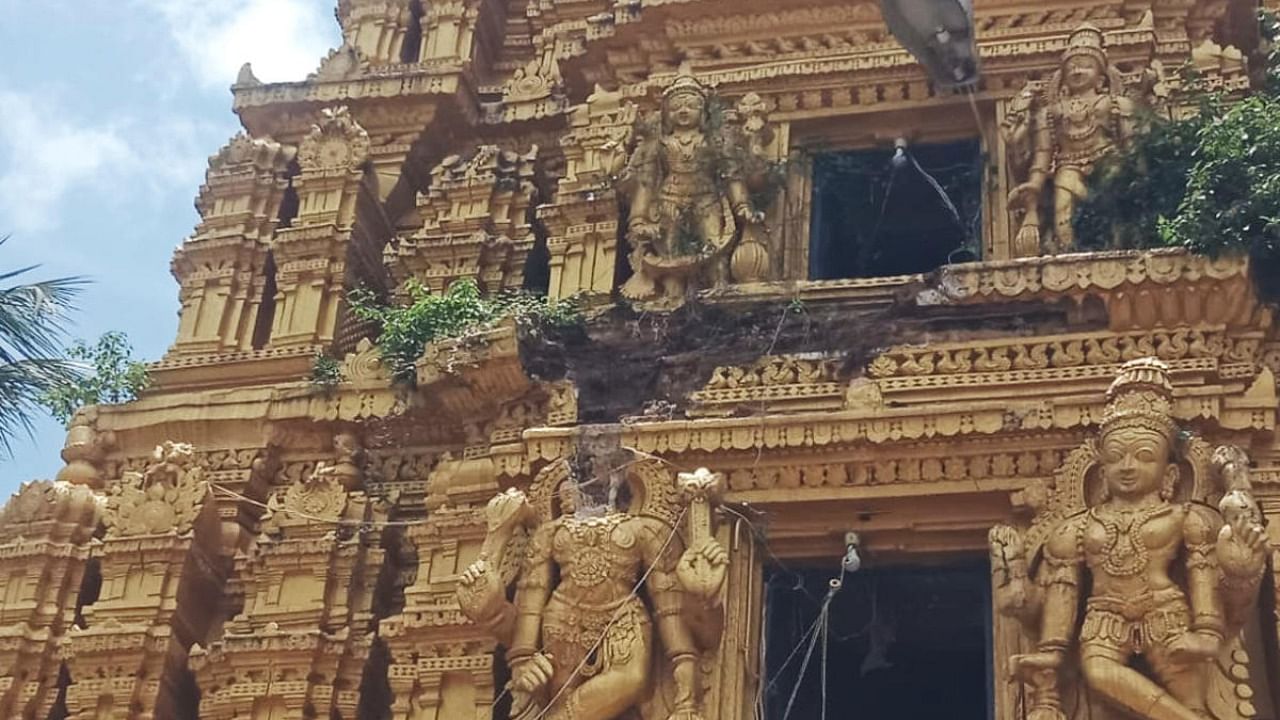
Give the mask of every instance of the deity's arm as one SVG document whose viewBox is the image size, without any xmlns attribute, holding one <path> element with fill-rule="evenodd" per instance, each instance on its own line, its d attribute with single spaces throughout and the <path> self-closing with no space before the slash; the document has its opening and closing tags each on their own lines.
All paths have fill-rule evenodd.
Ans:
<svg viewBox="0 0 1280 720">
<path fill-rule="evenodd" d="M 1187 593 L 1192 615 L 1191 631 L 1221 640 L 1224 634 L 1224 614 L 1218 590 L 1220 574 L 1215 545 L 1221 522 L 1214 510 L 1201 505 L 1191 504 L 1188 508 L 1183 528 L 1183 540 L 1186 551 L 1186 571 Z"/>
<path fill-rule="evenodd" d="M 1084 561 L 1082 543 L 1084 525 L 1088 519 L 1086 515 L 1077 515 L 1061 522 L 1055 529 L 1044 547 L 1043 563 L 1038 578 L 1043 589 L 1043 600 L 1038 648 L 1041 652 L 1064 653 L 1072 642 L 1076 629 L 1080 589 Z"/>
<path fill-rule="evenodd" d="M 646 129 L 640 133 L 640 138 L 628 162 L 625 174 L 629 191 L 629 230 L 652 224 L 651 212 L 654 194 L 661 180 L 660 153 L 660 140 L 654 129 Z"/>
<path fill-rule="evenodd" d="M 1048 112 L 1041 106 L 1034 111 L 1032 117 L 1033 127 L 1031 133 L 1031 145 L 1032 151 L 1027 182 L 1030 185 L 1038 188 L 1044 186 L 1052 169 L 1055 147 L 1055 139 L 1053 125 L 1050 121 Z"/>
<path fill-rule="evenodd" d="M 551 544 L 555 533 L 559 526 L 559 522 L 549 522 L 540 526 L 530 540 L 523 569 L 517 581 L 515 600 L 516 614 L 512 639 L 507 656 L 513 667 L 525 661 L 538 651 L 543 612 L 549 598 L 554 571 L 551 555 Z"/>
<path fill-rule="evenodd" d="M 1114 116 L 1114 125 L 1117 135 L 1115 141 L 1121 146 L 1137 132 L 1137 121 L 1136 104 L 1128 97 L 1121 95 L 1115 95 L 1112 99 L 1112 106 L 1111 111 Z"/>
<path fill-rule="evenodd" d="M 1245 465 L 1243 482 L 1228 483 L 1229 490 L 1219 504 L 1223 520 L 1215 542 L 1215 553 L 1221 574 L 1219 595 L 1223 608 L 1225 634 L 1230 638 L 1247 622 L 1250 615 L 1256 611 L 1256 601 L 1262 578 L 1265 573 L 1267 536 L 1261 521 L 1261 513 L 1248 488 L 1247 469 Z"/>
</svg>

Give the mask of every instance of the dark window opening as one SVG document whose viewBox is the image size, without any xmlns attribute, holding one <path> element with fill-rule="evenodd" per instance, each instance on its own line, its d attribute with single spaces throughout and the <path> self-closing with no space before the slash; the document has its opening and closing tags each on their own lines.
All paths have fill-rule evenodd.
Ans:
<svg viewBox="0 0 1280 720">
<path fill-rule="evenodd" d="M 947 263 L 977 260 L 981 229 L 983 161 L 980 144 L 976 139 L 948 143 L 911 145 L 904 148 L 822 153 L 814 159 L 809 276 L 813 279 L 876 277 L 929 272 Z"/>
<path fill-rule="evenodd" d="M 877 568 L 844 575 L 842 587 L 831 603 L 826 646 L 826 717 L 866 720 L 899 720 L 903 718 L 947 718 L 951 720 L 987 720 L 991 713 L 989 570 L 985 563 L 960 566 Z M 819 613 L 832 572 L 827 570 L 769 571 L 766 588 L 766 718 L 781 720 L 792 702 L 789 718 L 817 718 L 822 716 L 823 642 L 819 635 L 804 673 L 800 673 Z"/>
<path fill-rule="evenodd" d="M 265 278 L 252 336 L 252 348 L 258 350 L 267 346 L 270 340 L 274 319 L 277 292 L 276 267 L 272 253 L 268 252 L 263 271 Z"/>
<path fill-rule="evenodd" d="M 290 228 L 299 211 L 300 207 L 300 200 L 296 189 L 291 180 L 290 183 L 283 192 L 277 218 L 279 228 Z"/>
<path fill-rule="evenodd" d="M 539 233 L 526 258 L 523 273 L 522 288 L 526 291 L 540 295 L 547 295 L 550 285 L 550 256 L 546 238 Z"/>
<path fill-rule="evenodd" d="M 410 4 L 411 18 L 403 42 L 401 50 L 401 62 L 408 63 L 416 63 L 419 59 L 422 37 L 421 22 L 423 15 L 421 2 L 415 1 Z"/>
</svg>

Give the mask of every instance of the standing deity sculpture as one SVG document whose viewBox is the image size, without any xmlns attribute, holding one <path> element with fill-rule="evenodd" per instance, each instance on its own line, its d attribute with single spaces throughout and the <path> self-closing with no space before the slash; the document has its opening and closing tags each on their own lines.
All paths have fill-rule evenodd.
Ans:
<svg viewBox="0 0 1280 720">
<path fill-rule="evenodd" d="M 1098 160 L 1113 149 L 1122 147 L 1135 132 L 1135 102 L 1126 95 L 1120 71 L 1108 62 L 1103 32 L 1088 24 L 1072 32 L 1058 68 L 1046 82 L 1032 81 L 1010 101 L 1002 131 L 1012 161 L 1014 178 L 1020 183 L 1010 192 L 1009 207 L 1022 216 L 1014 242 L 1014 256 L 1039 255 L 1045 226 L 1043 214 L 1047 186 L 1051 185 L 1052 238 L 1044 248 L 1051 252 L 1068 252 L 1077 245 L 1072 223 L 1075 207 L 1087 194 L 1085 180 Z"/>
<path fill-rule="evenodd" d="M 514 488 L 492 499 L 486 510 L 489 532 L 478 559 L 464 571 L 457 592 L 463 613 L 489 630 L 505 647 L 511 673 L 512 717 L 522 720 L 611 720 L 636 717 L 645 720 L 696 720 L 701 717 L 699 702 L 699 656 L 718 640 L 721 590 L 729 561 L 725 550 L 712 536 L 710 511 L 720 476 L 705 472 L 680 475 L 679 487 L 662 471 L 615 473 L 580 481 L 572 479 L 568 463 L 560 462 L 542 472 L 528 496 Z M 507 587 L 514 582 L 514 600 L 508 600 Z"/>
<path fill-rule="evenodd" d="M 640 118 L 634 132 L 635 145 L 620 179 L 622 192 L 630 198 L 630 212 L 626 235 L 631 247 L 630 263 L 633 274 L 621 290 L 630 300 L 661 300 L 671 305 L 681 302 L 690 285 L 727 283 L 730 257 L 744 233 L 758 232 L 764 220 L 763 212 L 753 206 L 747 166 L 767 164 L 759 138 L 766 137 L 759 97 L 747 96 L 748 113 L 725 112 L 713 103 L 713 93 L 685 69 L 663 92 L 660 114 Z"/>
<path fill-rule="evenodd" d="M 1238 639 L 1256 598 L 1265 563 L 1265 530 L 1247 478 L 1247 460 L 1237 448 L 1224 447 L 1212 452 L 1202 440 L 1184 438 L 1172 417 L 1172 390 L 1166 365 L 1153 357 L 1126 362 L 1109 390 L 1099 438 L 1072 453 L 1057 474 L 1050 498 L 1035 492 L 1038 517 L 1025 531 L 1001 525 L 990 532 L 996 604 L 1002 613 L 1021 620 L 1031 651 L 1010 657 L 1011 672 L 1026 684 L 1025 717 L 1042 720 L 1123 715 L 1150 720 L 1238 720 L 1252 716 L 1234 683 L 1248 671 L 1230 668 L 1245 656 Z"/>
</svg>

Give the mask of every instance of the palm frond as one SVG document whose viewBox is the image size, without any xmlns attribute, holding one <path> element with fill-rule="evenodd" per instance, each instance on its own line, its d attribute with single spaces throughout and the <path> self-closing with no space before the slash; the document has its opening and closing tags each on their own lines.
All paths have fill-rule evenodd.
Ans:
<svg viewBox="0 0 1280 720">
<path fill-rule="evenodd" d="M 85 370 L 82 364 L 58 359 L 29 359 L 10 363 L 0 363 L 0 446 L 6 455 L 11 453 L 13 438 L 20 432 L 30 433 L 33 427 L 31 418 L 41 407 L 40 400 L 53 389 L 75 382 Z"/>
<path fill-rule="evenodd" d="M 11 443 L 17 432 L 32 432 L 32 415 L 40 406 L 40 399 L 54 390 L 75 382 L 83 375 L 83 365 L 67 360 L 63 348 L 69 315 L 75 308 L 75 301 L 87 280 L 81 277 L 63 277 L 22 283 L 22 279 L 38 267 L 33 265 L 0 273 L 0 284 L 11 283 L 0 287 L 0 450 L 11 455 Z M 0 247 L 9 240 L 7 235 L 0 238 Z"/>
</svg>

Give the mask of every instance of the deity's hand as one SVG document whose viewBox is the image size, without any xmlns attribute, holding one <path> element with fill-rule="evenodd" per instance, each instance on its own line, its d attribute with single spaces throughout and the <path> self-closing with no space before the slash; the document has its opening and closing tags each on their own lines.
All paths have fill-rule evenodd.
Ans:
<svg viewBox="0 0 1280 720">
<path fill-rule="evenodd" d="M 725 580 L 728 563 L 728 552 L 715 538 L 707 537 L 687 549 L 681 557 L 676 569 L 677 577 L 686 591 L 709 601 L 717 595 Z"/>
<path fill-rule="evenodd" d="M 752 209 L 749 205 L 743 205 L 736 208 L 734 212 L 735 217 L 740 221 L 745 224 L 751 225 L 764 223 L 765 217 L 765 213 L 761 211 Z"/>
<path fill-rule="evenodd" d="M 548 686 L 554 673 L 553 656 L 539 651 L 512 668 L 512 678 L 509 685 L 513 699 L 511 717 L 519 717 L 533 705 L 535 697 Z"/>
<path fill-rule="evenodd" d="M 1241 491 L 1234 491 L 1227 494 L 1219 505 L 1225 522 L 1218 535 L 1216 549 L 1219 566 L 1225 576 L 1240 579 L 1252 579 L 1260 577 L 1264 569 L 1267 538 L 1265 530 L 1259 521 L 1260 513 L 1253 498 Z"/>
<path fill-rule="evenodd" d="M 1222 638 L 1216 634 L 1210 633 L 1190 631 L 1183 634 L 1172 641 L 1168 647 L 1172 659 L 1176 662 L 1185 664 L 1210 660 L 1218 656 L 1222 645 Z"/>
<path fill-rule="evenodd" d="M 661 232 L 658 224 L 640 219 L 632 221 L 629 225 L 628 230 L 628 239 L 635 245 L 643 244 L 647 245 L 655 243 L 660 240 Z"/>
<path fill-rule="evenodd" d="M 529 517 L 531 513 L 525 494 L 517 489 L 511 488 L 491 499 L 486 507 L 485 512 L 488 531 L 492 532 L 502 529 L 508 529 Z"/>
<path fill-rule="evenodd" d="M 459 576 L 457 594 L 460 608 L 465 615 L 476 622 L 484 622 L 499 614 L 506 600 L 499 575 L 485 557 L 481 556 L 467 567 Z"/>
<path fill-rule="evenodd" d="M 1024 553 L 1024 545 L 1020 533 L 1013 527 L 1006 525 L 997 525 L 989 531 L 989 543 L 992 571 L 996 581 L 995 596 L 996 606 L 1005 612 L 1016 613 L 1029 606 L 1030 596 L 1027 580 Z"/>
<path fill-rule="evenodd" d="M 489 565 L 486 558 L 482 557 L 473 562 L 465 568 L 459 579 L 459 584 L 468 588 L 474 587 L 476 583 L 490 576 Z"/>
<path fill-rule="evenodd" d="M 1013 188 L 1010 192 L 1008 201 L 1010 206 L 1017 208 L 1028 209 L 1035 207 L 1039 202 L 1042 188 L 1041 184 L 1034 181 L 1023 183 Z"/>
<path fill-rule="evenodd" d="M 1065 653 L 1061 650 L 1046 650 L 1032 653 L 1018 654 L 1011 656 L 1009 665 L 1010 673 L 1013 677 L 1030 681 L 1037 675 L 1047 672 L 1055 672 L 1061 667 Z"/>
</svg>

